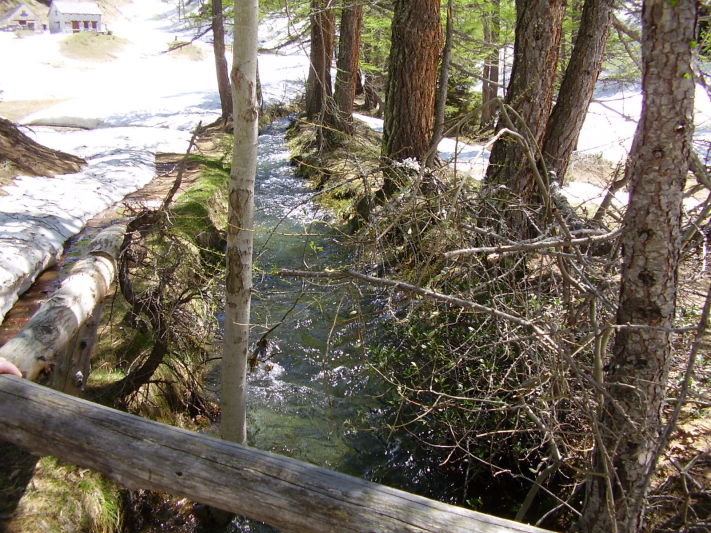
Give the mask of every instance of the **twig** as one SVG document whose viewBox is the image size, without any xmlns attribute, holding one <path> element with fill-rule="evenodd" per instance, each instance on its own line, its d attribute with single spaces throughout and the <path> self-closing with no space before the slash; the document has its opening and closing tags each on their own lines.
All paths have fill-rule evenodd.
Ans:
<svg viewBox="0 0 711 533">
<path fill-rule="evenodd" d="M 584 245 L 607 241 L 617 238 L 620 234 L 622 230 L 619 229 L 605 234 L 573 239 L 567 239 L 567 238 L 555 240 L 550 239 L 525 242 L 512 245 L 508 245 L 460 249 L 446 252 L 442 255 L 447 258 L 457 257 L 463 255 L 471 255 L 483 253 L 495 253 L 502 254 L 525 251 L 530 251 L 548 248 L 558 248 L 562 247 Z"/>
<path fill-rule="evenodd" d="M 178 164 L 178 169 L 177 176 L 171 188 L 162 203 L 160 210 L 166 212 L 175 195 L 179 189 L 182 183 L 183 176 L 187 162 L 187 160 L 191 152 L 197 138 L 199 132 L 202 126 L 202 121 L 200 121 L 192 134 L 188 147 L 184 156 Z"/>
</svg>

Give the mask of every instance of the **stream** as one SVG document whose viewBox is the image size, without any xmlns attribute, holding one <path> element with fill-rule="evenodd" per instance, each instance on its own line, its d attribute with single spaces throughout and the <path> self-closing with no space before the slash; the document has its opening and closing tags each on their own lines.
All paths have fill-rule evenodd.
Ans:
<svg viewBox="0 0 711 533">
<path fill-rule="evenodd" d="M 367 287 L 349 285 L 329 286 L 306 279 L 290 279 L 274 275 L 276 269 L 311 269 L 337 268 L 348 263 L 353 250 L 340 242 L 338 233 L 325 222 L 327 216 L 310 200 L 313 193 L 304 181 L 294 175 L 284 137 L 290 119 L 281 119 L 268 126 L 259 136 L 259 159 L 255 192 L 255 291 L 252 301 L 253 343 L 276 324 L 282 323 L 268 334 L 269 343 L 264 359 L 248 376 L 248 445 L 299 459 L 334 470 L 422 493 L 442 495 L 447 481 L 434 479 L 432 458 L 403 435 L 388 436 L 380 431 L 364 431 L 360 425 L 364 420 L 376 425 L 384 424 L 383 407 L 376 397 L 385 385 L 367 370 L 369 348 L 382 332 L 382 324 L 369 311 L 378 308 L 379 295 Z M 235 521 L 232 531 L 251 532 L 277 531 L 261 524 Z M 211 385 L 217 386 L 217 376 Z"/>
</svg>

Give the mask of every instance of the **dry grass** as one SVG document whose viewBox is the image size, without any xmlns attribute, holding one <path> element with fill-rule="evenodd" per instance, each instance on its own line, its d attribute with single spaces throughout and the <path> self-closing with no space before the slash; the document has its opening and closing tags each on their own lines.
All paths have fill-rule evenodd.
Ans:
<svg viewBox="0 0 711 533">
<path fill-rule="evenodd" d="M 7 533 L 18 533 L 36 531 L 110 533 L 120 531 L 119 493 L 117 488 L 100 475 L 92 471 L 65 464 L 51 457 L 43 457 L 37 464 L 34 477 L 16 511 L 13 520 L 7 527 Z"/>
<path fill-rule="evenodd" d="M 0 101 L 0 116 L 14 122 L 18 122 L 24 117 L 41 110 L 46 109 L 58 103 L 65 101 L 67 99 L 45 99 L 43 100 L 26 100 L 4 101 Z"/>
<path fill-rule="evenodd" d="M 186 43 L 178 41 L 174 41 L 169 44 L 168 49 L 170 56 L 175 58 L 191 60 L 192 61 L 201 61 L 206 58 L 203 50 L 193 43 Z"/>
<path fill-rule="evenodd" d="M 60 50 L 63 55 L 69 58 L 74 59 L 99 62 L 111 61 L 115 59 L 128 41 L 114 35 L 107 35 L 90 32 L 82 32 L 70 35 L 60 43 Z"/>
</svg>

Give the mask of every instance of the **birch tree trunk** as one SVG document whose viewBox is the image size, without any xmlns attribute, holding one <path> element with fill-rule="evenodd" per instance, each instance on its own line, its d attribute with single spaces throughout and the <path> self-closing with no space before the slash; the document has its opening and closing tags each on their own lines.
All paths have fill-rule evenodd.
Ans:
<svg viewBox="0 0 711 533">
<path fill-rule="evenodd" d="M 673 326 L 681 239 L 680 221 L 684 185 L 686 180 L 693 127 L 694 82 L 691 62 L 697 4 L 694 0 L 648 0 L 644 2 L 642 51 L 643 63 L 643 106 L 626 171 L 630 179 L 630 202 L 624 219 L 622 279 L 617 317 L 618 325 L 632 324 L 651 327 L 622 329 L 617 333 L 605 380 L 608 394 L 599 416 L 593 472 L 588 481 L 586 500 L 579 529 L 586 533 L 618 532 L 633 533 L 641 530 L 647 490 L 660 450 L 658 444 L 661 432 L 661 411 L 665 401 L 671 350 L 671 335 L 668 329 Z"/>
<path fill-rule="evenodd" d="M 229 190 L 228 209 L 226 299 L 224 325 L 224 352 L 222 366 L 222 407 L 221 430 L 222 438 L 242 444 L 246 443 L 246 378 L 249 341 L 252 274 L 254 193 L 257 157 L 258 106 L 256 90 L 257 52 L 258 0 L 238 0 L 235 5 L 234 54 L 232 71 L 234 135 L 232 167 Z"/>
<path fill-rule="evenodd" d="M 117 224 L 102 231 L 92 242 L 89 254 L 74 265 L 59 289 L 45 302 L 17 335 L 0 348 L 0 355 L 15 364 L 26 379 L 36 380 L 42 372 L 51 371 L 61 358 L 72 339 L 91 316 L 107 294 L 116 275 L 116 261 L 126 228 L 126 224 Z"/>
</svg>

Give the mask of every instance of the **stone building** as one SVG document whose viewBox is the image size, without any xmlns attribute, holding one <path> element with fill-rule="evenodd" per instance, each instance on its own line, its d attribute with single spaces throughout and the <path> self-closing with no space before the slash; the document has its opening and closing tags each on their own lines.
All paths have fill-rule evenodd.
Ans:
<svg viewBox="0 0 711 533">
<path fill-rule="evenodd" d="M 96 3 L 85 1 L 76 1 L 54 0 L 51 4 L 48 17 L 49 21 L 49 28 L 51 33 L 76 33 L 85 31 L 96 32 L 102 31 L 102 14 L 101 10 Z"/>
<path fill-rule="evenodd" d="M 7 31 L 23 30 L 34 31 L 41 31 L 44 27 L 36 13 L 25 4 L 21 4 L 0 18 L 0 29 Z"/>
</svg>

